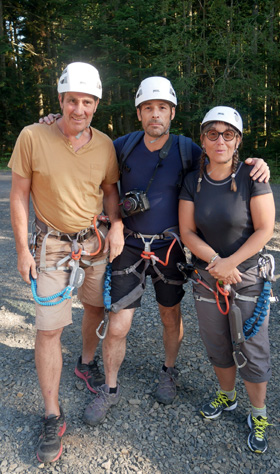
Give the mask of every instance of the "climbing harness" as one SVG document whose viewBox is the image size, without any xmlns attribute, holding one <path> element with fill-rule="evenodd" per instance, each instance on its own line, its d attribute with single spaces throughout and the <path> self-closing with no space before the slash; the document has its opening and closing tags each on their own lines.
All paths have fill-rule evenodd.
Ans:
<svg viewBox="0 0 280 474">
<path fill-rule="evenodd" d="M 106 265 L 105 276 L 103 288 L 103 293 L 104 313 L 104 317 L 103 319 L 96 330 L 96 333 L 98 337 L 102 340 L 104 339 L 107 333 L 109 320 L 109 313 L 111 310 L 111 295 L 110 293 L 111 287 L 112 265 L 113 264 L 109 263 Z M 102 327 L 102 332 L 100 331 L 101 329 Z"/>
<path fill-rule="evenodd" d="M 145 274 L 146 270 L 151 263 L 158 276 L 153 281 L 154 283 L 160 279 L 169 284 L 182 284 L 184 281 L 179 281 L 167 279 L 165 277 L 156 266 L 157 262 L 167 267 L 172 248 L 177 240 L 181 244 L 178 236 L 175 232 L 175 229 L 168 229 L 159 235 L 146 235 L 139 233 L 135 233 L 125 228 L 124 232 L 127 236 L 132 235 L 136 238 L 141 238 L 144 244 L 144 249 L 140 256 L 141 258 L 133 265 L 121 271 L 112 271 L 112 266 L 109 262 L 106 267 L 103 293 L 104 311 L 104 317 L 96 330 L 96 333 L 99 338 L 103 340 L 107 333 L 109 321 L 109 312 L 112 311 L 116 313 L 132 303 L 136 300 L 143 294 L 145 286 Z M 112 305 L 110 292 L 111 288 L 111 279 L 112 275 L 123 275 L 133 273 L 138 277 L 140 281 L 139 285 L 117 302 Z M 156 239 L 168 239 L 173 238 L 167 252 L 165 261 L 160 260 L 151 249 L 152 242 Z M 144 261 L 144 268 L 141 274 L 136 271 L 137 267 Z"/>
<path fill-rule="evenodd" d="M 91 262 L 82 259 L 82 256 L 94 256 L 98 254 L 102 247 L 102 239 L 105 240 L 105 236 L 99 228 L 99 222 L 108 223 L 108 216 L 95 216 L 92 225 L 88 228 L 74 234 L 64 233 L 56 230 L 48 226 L 36 218 L 32 225 L 32 230 L 29 248 L 33 257 L 35 256 L 37 245 L 37 238 L 41 232 L 45 234 L 43 239 L 40 260 L 40 265 L 37 270 L 38 274 L 43 271 L 48 272 L 58 270 L 70 271 L 69 283 L 65 289 L 53 295 L 45 297 L 39 297 L 37 294 L 37 281 L 30 275 L 32 293 L 35 301 L 42 306 L 53 306 L 59 304 L 65 300 L 70 299 L 73 290 L 80 287 L 83 283 L 85 275 L 84 269 L 79 266 L 79 262 L 91 266 L 106 263 L 107 259 L 96 262 Z M 72 243 L 72 249 L 71 253 L 62 259 L 53 267 L 46 267 L 46 245 L 48 237 L 60 238 L 60 240 L 68 241 Z M 98 249 L 94 252 L 86 252 L 83 248 L 79 248 L 78 243 L 83 243 L 88 237 L 95 233 L 98 240 Z"/>
<path fill-rule="evenodd" d="M 116 313 L 133 303 L 142 296 L 145 289 L 145 284 L 146 270 L 151 264 L 157 276 L 152 279 L 153 283 L 154 284 L 160 280 L 167 284 L 182 285 L 185 280 L 172 280 L 165 277 L 156 264 L 167 266 L 169 261 L 170 253 L 176 241 L 178 242 L 183 253 L 182 246 L 178 234 L 178 228 L 176 227 L 166 229 L 160 234 L 149 235 L 138 232 L 135 232 L 126 228 L 123 230 L 127 237 L 132 236 L 135 238 L 141 239 L 144 245 L 144 249 L 140 255 L 140 259 L 132 265 L 122 270 L 118 270 L 112 271 L 112 276 L 122 276 L 132 273 L 139 279 L 139 283 L 133 290 L 118 301 L 112 304 L 111 310 Z M 159 259 L 151 250 L 151 246 L 154 240 L 172 240 L 167 252 L 165 261 Z M 142 264 L 140 263 L 144 262 L 143 270 L 139 273 L 136 269 Z"/>
<path fill-rule="evenodd" d="M 199 296 L 195 296 L 195 300 L 216 303 L 221 313 L 229 316 L 233 349 L 233 358 L 237 368 L 241 368 L 246 365 L 247 359 L 241 350 L 241 344 L 257 334 L 266 317 L 270 303 L 278 301 L 278 298 L 272 295 L 272 281 L 275 281 L 274 274 L 275 264 L 273 255 L 268 254 L 261 254 L 258 263 L 260 276 L 264 279 L 264 285 L 261 294 L 255 297 L 242 295 L 238 294 L 230 285 L 225 286 L 222 288 L 217 280 L 216 285 L 218 292 L 215 291 L 202 281 L 202 277 L 197 270 L 192 264 L 184 263 L 177 263 L 178 268 L 185 276 L 186 280 L 191 280 L 196 284 L 201 284 L 215 295 L 215 300 L 206 298 Z M 252 316 L 243 324 L 241 311 L 239 307 L 235 304 L 235 300 L 255 302 L 256 305 Z M 225 297 L 226 311 L 221 311 L 219 302 L 218 291 Z M 231 301 L 230 305 L 228 297 Z"/>
</svg>

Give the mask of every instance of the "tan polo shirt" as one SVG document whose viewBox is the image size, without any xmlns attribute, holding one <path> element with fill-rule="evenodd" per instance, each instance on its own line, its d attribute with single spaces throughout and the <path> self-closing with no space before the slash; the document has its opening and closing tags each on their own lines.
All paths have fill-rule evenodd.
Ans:
<svg viewBox="0 0 280 474">
<path fill-rule="evenodd" d="M 24 128 L 18 138 L 10 161 L 8 165 L 16 173 L 25 178 L 32 179 L 31 188 L 31 194 L 36 216 L 48 225 L 60 231 L 72 233 L 88 227 L 91 223 L 94 216 L 103 210 L 103 192 L 99 185 L 103 184 L 115 184 L 119 178 L 118 166 L 114 147 L 110 138 L 103 133 L 91 127 L 92 139 L 75 153 L 70 142 L 61 132 L 55 121 L 52 125 L 40 124 L 34 124 Z"/>
</svg>

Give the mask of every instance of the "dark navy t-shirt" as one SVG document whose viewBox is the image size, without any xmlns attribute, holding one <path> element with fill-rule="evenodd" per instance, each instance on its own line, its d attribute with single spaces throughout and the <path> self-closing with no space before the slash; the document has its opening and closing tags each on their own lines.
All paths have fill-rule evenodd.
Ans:
<svg viewBox="0 0 280 474">
<path fill-rule="evenodd" d="M 236 252 L 254 232 L 253 224 L 250 209 L 250 203 L 251 197 L 264 194 L 271 193 L 271 189 L 269 184 L 253 181 L 250 176 L 250 172 L 253 167 L 240 163 L 236 175 L 237 192 L 231 191 L 231 176 L 221 181 L 216 181 L 204 173 L 201 185 L 201 189 L 199 193 L 196 191 L 199 173 L 197 171 L 188 174 L 185 179 L 179 198 L 185 200 L 194 202 L 195 208 L 195 222 L 197 229 L 197 234 L 215 250 L 220 256 L 225 258 Z M 255 255 L 239 266 L 240 271 L 244 271 L 257 263 L 258 255 Z M 201 261 L 196 262 L 204 268 L 207 264 Z"/>
<path fill-rule="evenodd" d="M 147 194 L 150 205 L 150 209 L 144 212 L 140 212 L 124 219 L 124 224 L 128 229 L 145 234 L 152 235 L 161 233 L 166 229 L 178 225 L 178 198 L 180 189 L 178 185 L 180 172 L 182 171 L 182 162 L 179 150 L 179 141 L 178 136 L 173 135 L 172 144 L 167 157 L 163 160 L 161 165 L 158 169 Z M 136 146 L 126 160 L 124 169 L 121 178 L 121 196 L 134 189 L 145 191 L 152 176 L 159 159 L 159 150 L 152 152 L 148 150 L 144 143 L 143 138 Z M 192 170 L 197 169 L 201 150 L 196 144 L 192 143 Z M 115 139 L 114 144 L 118 158 L 120 157 L 121 152 L 128 135 Z M 129 237 L 126 241 L 130 245 L 143 248 L 142 240 Z M 153 242 L 153 248 L 167 245 L 163 240 Z"/>
</svg>

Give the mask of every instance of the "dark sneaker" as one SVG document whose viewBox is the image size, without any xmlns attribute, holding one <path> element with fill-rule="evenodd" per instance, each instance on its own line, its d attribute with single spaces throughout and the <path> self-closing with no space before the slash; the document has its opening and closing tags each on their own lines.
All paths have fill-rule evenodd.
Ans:
<svg viewBox="0 0 280 474">
<path fill-rule="evenodd" d="M 88 389 L 92 392 L 97 394 L 97 388 L 104 384 L 105 380 L 104 376 L 100 373 L 97 362 L 99 358 L 96 358 L 88 364 L 84 364 L 80 361 L 82 361 L 81 355 L 78 360 L 74 371 L 77 376 L 78 377 L 85 381 Z"/>
<path fill-rule="evenodd" d="M 251 431 L 248 437 L 247 444 L 251 451 L 262 454 L 267 451 L 268 445 L 267 439 L 265 433 L 266 427 L 270 425 L 267 421 L 267 417 L 258 416 L 257 418 L 249 414 L 247 419 L 248 425 Z"/>
<path fill-rule="evenodd" d="M 229 411 L 233 410 L 237 407 L 236 392 L 233 400 L 230 400 L 227 396 L 227 395 L 221 392 L 217 392 L 217 396 L 215 400 L 204 405 L 200 411 L 200 412 L 205 418 L 210 419 L 215 419 L 220 416 L 223 411 Z"/>
<path fill-rule="evenodd" d="M 112 394 L 109 393 L 109 386 L 105 384 L 98 388 L 97 395 L 94 400 L 87 407 L 84 413 L 84 419 L 85 423 L 90 424 L 88 425 L 94 426 L 103 421 L 109 409 L 112 405 L 116 405 L 120 399 L 120 388 L 117 384 L 117 392 Z"/>
<path fill-rule="evenodd" d="M 155 397 L 158 402 L 166 404 L 171 404 L 175 398 L 177 393 L 176 384 L 178 377 L 179 372 L 177 369 L 168 367 L 166 371 L 161 370 L 159 376 L 159 382 L 155 392 Z"/>
<path fill-rule="evenodd" d="M 39 439 L 37 450 L 37 457 L 39 461 L 44 463 L 53 462 L 57 460 L 61 456 L 63 447 L 61 439 L 66 429 L 66 424 L 64 414 L 61 408 L 60 409 L 61 414 L 58 418 L 56 415 L 49 415 L 47 418 L 43 419 L 43 428 L 42 433 Z"/>
</svg>

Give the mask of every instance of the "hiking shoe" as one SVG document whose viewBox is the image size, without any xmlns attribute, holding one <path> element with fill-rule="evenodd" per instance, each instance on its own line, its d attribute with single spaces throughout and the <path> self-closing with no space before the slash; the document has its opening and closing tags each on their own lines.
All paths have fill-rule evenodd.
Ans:
<svg viewBox="0 0 280 474">
<path fill-rule="evenodd" d="M 103 384 L 104 384 L 105 380 L 104 376 L 100 373 L 97 362 L 98 358 L 97 357 L 92 361 L 87 364 L 82 364 L 82 358 L 81 355 L 78 359 L 76 367 L 74 372 L 76 375 L 78 377 L 85 381 L 87 387 L 92 393 L 97 393 L 97 388 Z"/>
<path fill-rule="evenodd" d="M 37 458 L 39 461 L 44 463 L 56 461 L 61 456 L 63 447 L 61 439 L 66 429 L 66 424 L 64 414 L 60 407 L 60 416 L 53 415 L 49 415 L 48 417 L 43 419 L 43 428 L 42 433 L 39 439 L 37 450 Z"/>
<path fill-rule="evenodd" d="M 109 385 L 104 384 L 98 388 L 97 396 L 95 398 L 87 407 L 84 413 L 84 419 L 85 423 L 90 424 L 88 425 L 94 426 L 103 421 L 109 409 L 112 405 L 116 405 L 120 399 L 120 387 L 121 386 L 117 385 L 117 392 L 110 394 L 109 391 Z"/>
<path fill-rule="evenodd" d="M 236 392 L 233 400 L 230 400 L 227 396 L 227 395 L 221 392 L 217 392 L 217 396 L 214 401 L 208 403 L 204 405 L 200 411 L 200 412 L 205 418 L 210 419 L 215 419 L 220 416 L 223 411 L 229 411 L 233 410 L 237 407 Z"/>
<path fill-rule="evenodd" d="M 267 417 L 257 416 L 259 417 L 253 417 L 250 413 L 247 420 L 248 425 L 251 431 L 248 437 L 247 443 L 250 450 L 256 453 L 263 453 L 267 451 L 268 445 L 267 439 L 265 433 L 266 427 L 270 425 L 267 421 Z"/>
<path fill-rule="evenodd" d="M 155 396 L 156 400 L 160 403 L 167 404 L 171 404 L 175 398 L 177 393 L 176 384 L 178 378 L 179 372 L 177 369 L 169 367 L 166 371 L 161 370 L 159 376 L 159 382 L 155 392 Z"/>
</svg>

